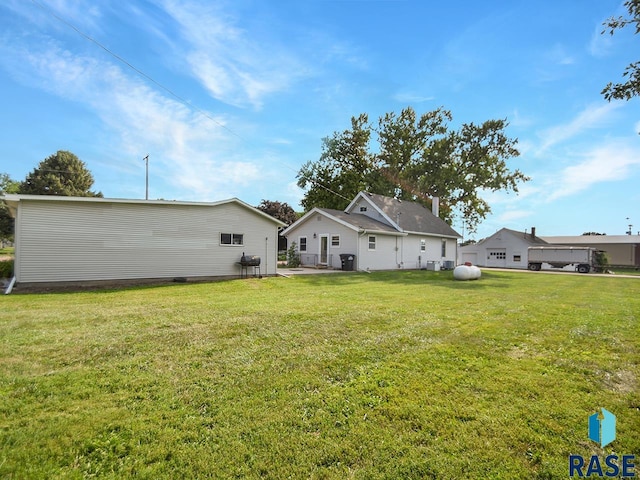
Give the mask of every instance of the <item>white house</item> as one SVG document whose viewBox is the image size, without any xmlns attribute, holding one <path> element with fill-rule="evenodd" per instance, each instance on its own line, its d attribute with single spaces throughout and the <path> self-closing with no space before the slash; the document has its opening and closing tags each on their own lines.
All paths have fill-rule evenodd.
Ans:
<svg viewBox="0 0 640 480">
<path fill-rule="evenodd" d="M 16 283 L 87 281 L 104 280 L 241 276 L 240 260 L 243 254 L 261 256 L 260 275 L 272 275 L 276 274 L 278 229 L 282 222 L 235 198 L 212 203 L 110 199 L 87 197 L 68 197 L 6 194 L 3 198 L 15 220 L 15 279 Z"/>
<path fill-rule="evenodd" d="M 532 228 L 531 233 L 517 231 L 505 228 L 502 228 L 492 235 L 476 243 L 459 247 L 459 259 L 460 263 L 464 263 L 468 262 L 478 266 L 489 267 L 518 268 L 527 269 L 528 263 L 528 247 L 546 245 L 546 241 L 536 236 L 535 228 Z"/>
<path fill-rule="evenodd" d="M 588 246 L 606 252 L 609 264 L 614 266 L 635 267 L 640 267 L 640 235 L 582 235 L 578 236 L 546 236 L 542 238 L 549 243 L 571 246 Z"/>
<path fill-rule="evenodd" d="M 314 208 L 282 232 L 290 244 L 294 241 L 303 264 L 336 268 L 342 268 L 342 254 L 347 261 L 351 255 L 355 270 L 381 270 L 453 267 L 455 263 L 458 233 L 445 222 L 421 204 L 364 192 L 360 192 L 344 211 L 324 208 Z"/>
</svg>

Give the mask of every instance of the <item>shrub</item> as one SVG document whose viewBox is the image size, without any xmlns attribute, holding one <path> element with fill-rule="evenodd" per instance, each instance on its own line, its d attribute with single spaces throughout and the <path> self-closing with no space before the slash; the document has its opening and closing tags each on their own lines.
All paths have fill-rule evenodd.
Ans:
<svg viewBox="0 0 640 480">
<path fill-rule="evenodd" d="M 293 241 L 287 251 L 287 266 L 291 268 L 294 268 L 300 266 L 300 259 L 298 254 L 296 250 L 296 243 L 294 242 Z"/>
<path fill-rule="evenodd" d="M 6 261 L 0 261 L 0 278 L 11 278 L 13 275 L 14 264 L 14 260 L 8 260 Z"/>
<path fill-rule="evenodd" d="M 609 264 L 609 260 L 608 256 L 606 252 L 597 250 L 595 253 L 595 259 L 594 271 L 598 272 L 602 272 L 607 268 Z"/>
</svg>

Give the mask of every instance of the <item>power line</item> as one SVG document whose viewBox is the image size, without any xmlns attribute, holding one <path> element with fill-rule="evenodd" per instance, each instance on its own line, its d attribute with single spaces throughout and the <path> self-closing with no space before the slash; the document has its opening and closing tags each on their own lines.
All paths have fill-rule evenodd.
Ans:
<svg viewBox="0 0 640 480">
<path fill-rule="evenodd" d="M 108 48 L 92 37 L 79 29 L 71 23 L 58 15 L 48 7 L 35 0 L 30 1 L 34 4 L 87 40 L 91 42 L 103 50 L 117 60 L 144 78 L 171 95 L 181 103 L 204 116 L 216 124 L 240 139 L 246 141 L 244 138 L 229 128 L 212 117 L 204 110 L 193 104 L 136 67 L 128 61 Z M 333 194 L 350 201 L 350 199 L 332 190 L 314 179 L 309 178 L 308 181 L 324 189 Z M 298 174 L 299 172 L 283 162 L 278 162 L 282 165 Z M 147 167 L 148 165 L 148 155 L 147 158 Z"/>
<path fill-rule="evenodd" d="M 32 0 L 32 2 L 56 19 L 64 24 L 89 41 L 93 43 L 142 77 L 151 82 L 168 93 L 183 104 L 196 111 L 237 137 L 243 139 L 240 135 L 235 132 L 209 115 L 205 110 L 201 109 L 187 100 L 177 94 L 173 91 L 139 69 L 122 57 L 115 53 L 95 39 L 82 31 L 66 20 L 59 16 L 49 8 L 35 0 Z"/>
</svg>

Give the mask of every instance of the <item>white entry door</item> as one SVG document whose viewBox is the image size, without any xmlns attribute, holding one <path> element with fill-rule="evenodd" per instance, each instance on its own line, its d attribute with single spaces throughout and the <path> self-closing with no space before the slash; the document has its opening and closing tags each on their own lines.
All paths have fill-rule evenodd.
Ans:
<svg viewBox="0 0 640 480">
<path fill-rule="evenodd" d="M 320 238 L 319 264 L 323 265 L 327 265 L 328 261 L 328 235 L 321 235 Z"/>
</svg>

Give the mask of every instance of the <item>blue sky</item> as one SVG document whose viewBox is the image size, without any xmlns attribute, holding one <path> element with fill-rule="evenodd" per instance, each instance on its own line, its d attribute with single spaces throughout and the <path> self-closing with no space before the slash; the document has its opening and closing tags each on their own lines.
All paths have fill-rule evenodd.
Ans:
<svg viewBox="0 0 640 480">
<path fill-rule="evenodd" d="M 578 235 L 588 230 L 622 235 L 632 223 L 634 233 L 640 230 L 640 100 L 607 103 L 599 93 L 609 81 L 619 81 L 625 66 L 638 59 L 640 38 L 629 28 L 612 36 L 600 34 L 605 18 L 625 13 L 621 0 L 488 1 L 354 0 L 160 0 L 156 1 L 84 0 L 3 0 L 0 6 L 0 138 L 5 152 L 0 161 L 0 171 L 20 181 L 43 159 L 59 150 L 70 150 L 85 162 L 96 179 L 94 188 L 110 198 L 145 198 L 145 155 L 149 155 L 149 198 L 210 201 L 236 197 L 255 206 L 263 199 L 285 201 L 298 210 L 303 193 L 296 185 L 295 175 L 304 162 L 320 158 L 322 138 L 350 127 L 350 118 L 366 112 L 373 121 L 385 113 L 411 106 L 420 114 L 442 106 L 453 112 L 453 126 L 506 117 L 508 135 L 518 139 L 521 156 L 508 162 L 532 178 L 517 194 L 486 193 L 493 211 L 472 237 L 481 238 L 503 227 L 525 230 L 535 226 L 539 235 Z M 84 33 L 146 75 L 140 74 L 68 25 Z M 452 226 L 463 233 L 461 219 Z"/>
</svg>

